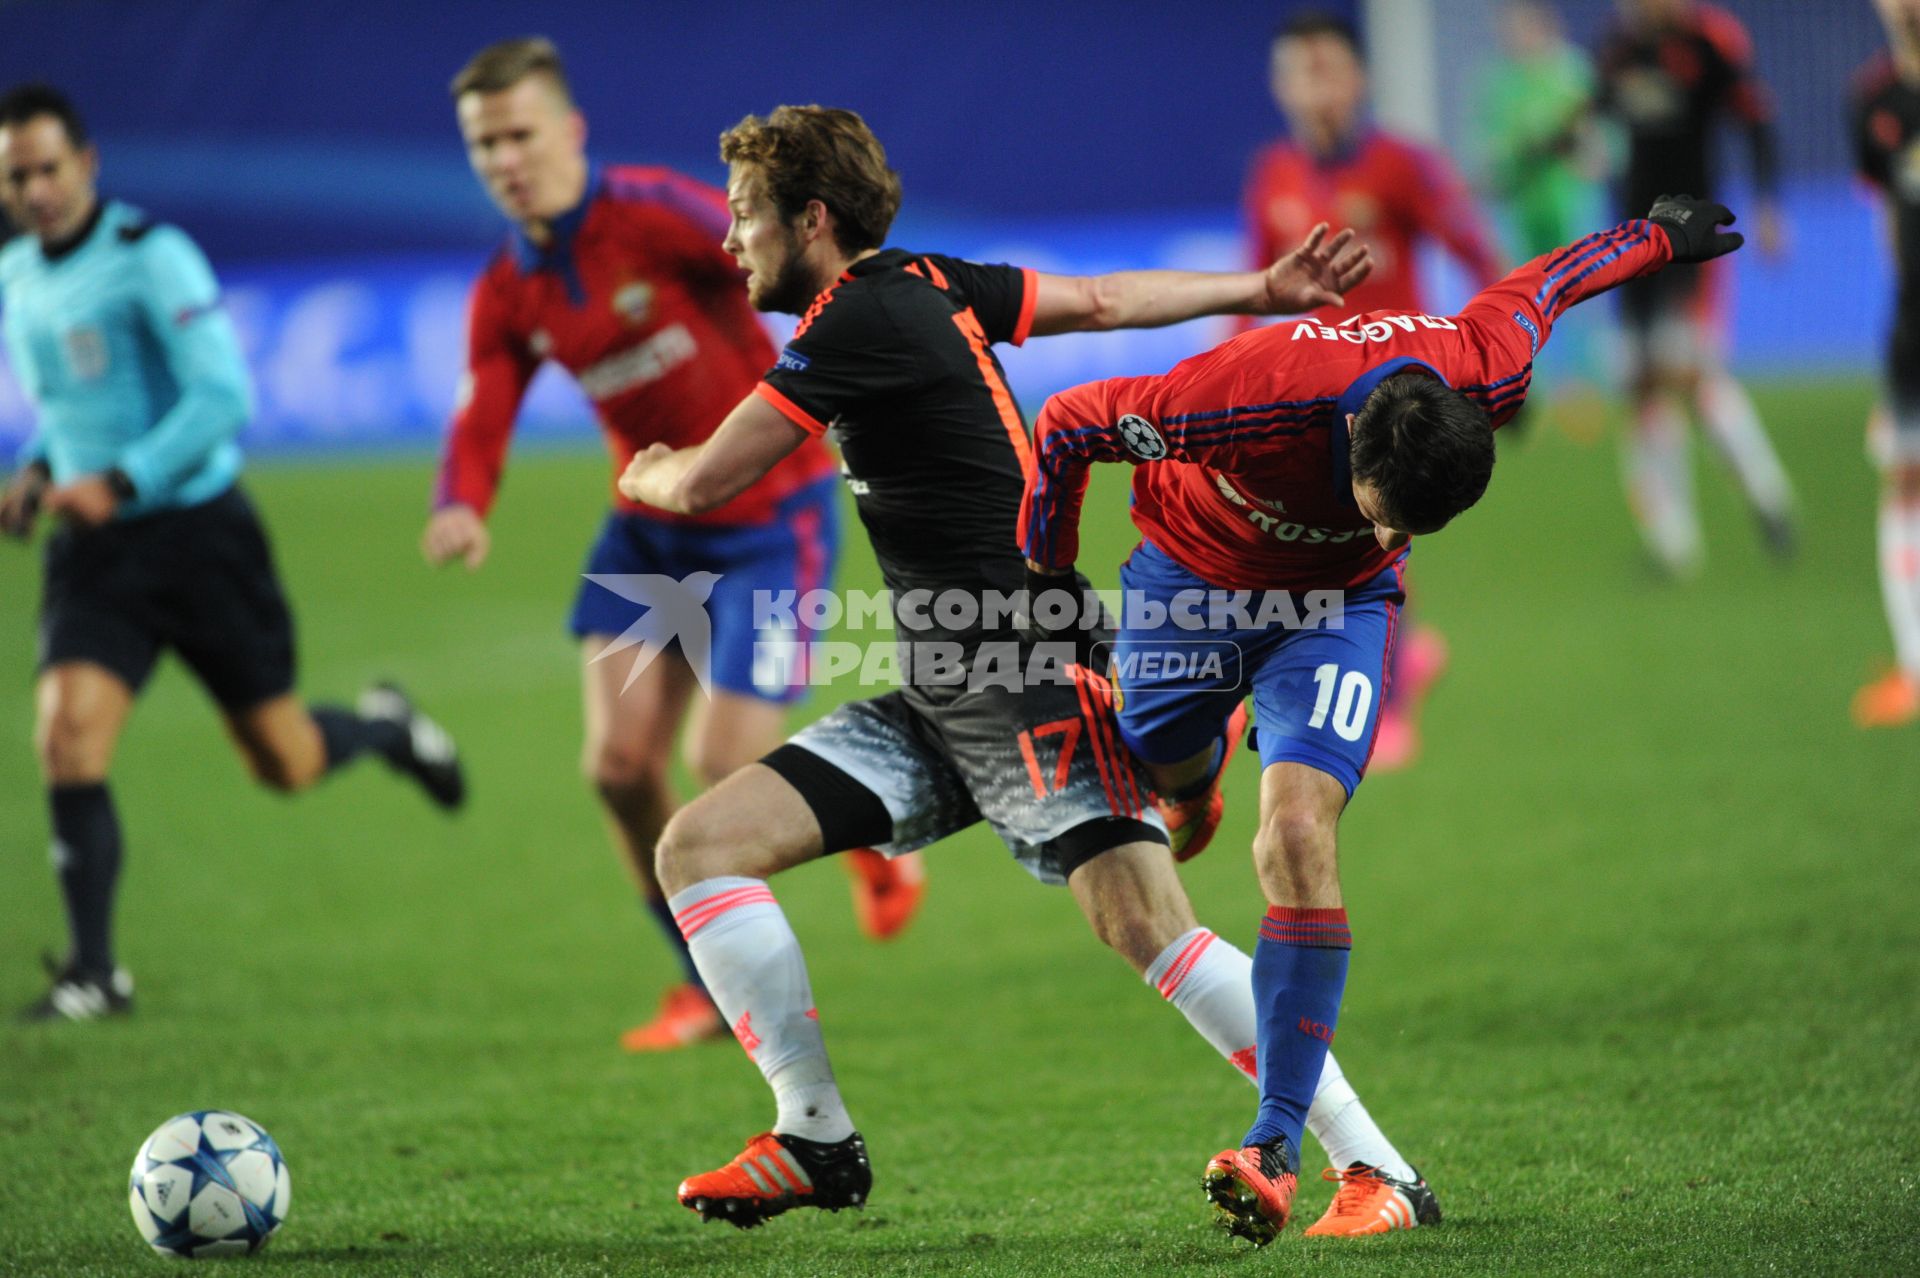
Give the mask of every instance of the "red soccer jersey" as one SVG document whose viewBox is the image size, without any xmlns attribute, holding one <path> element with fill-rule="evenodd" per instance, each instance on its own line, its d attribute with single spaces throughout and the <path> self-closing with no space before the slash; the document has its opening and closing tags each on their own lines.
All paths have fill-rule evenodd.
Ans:
<svg viewBox="0 0 1920 1278">
<path fill-rule="evenodd" d="M 1384 552 L 1351 498 L 1346 422 L 1381 380 L 1410 366 L 1423 366 L 1485 407 L 1496 427 L 1512 417 L 1525 399 L 1535 355 L 1565 308 L 1670 261 L 1668 237 L 1646 220 L 1635 220 L 1533 260 L 1483 292 L 1453 318 L 1380 310 L 1331 326 L 1310 319 L 1291 320 L 1243 334 L 1160 375 L 1111 379 L 1071 388 L 1050 398 L 1035 423 L 1035 456 L 1021 512 L 1019 539 L 1027 557 L 1052 568 L 1068 568 L 1078 553 L 1077 523 L 1091 463 L 1108 460 L 1134 463 L 1132 518 L 1145 538 L 1199 578 L 1226 589 L 1334 589 L 1372 578 L 1400 552 Z"/>
<path fill-rule="evenodd" d="M 705 441 L 773 363 L 775 351 L 747 300 L 740 270 L 720 246 L 730 220 L 722 192 L 664 168 L 625 166 L 592 171 L 583 204 L 553 222 L 550 244 L 538 247 L 517 230 L 474 285 L 470 304 L 468 367 L 448 436 L 435 497 L 436 508 L 462 503 L 485 515 L 493 504 L 518 408 L 540 362 L 551 358 L 570 372 L 595 408 L 617 476 L 634 454 L 656 441 L 683 448 Z M 705 515 L 685 516 L 631 503 L 613 492 L 618 507 L 665 522 L 738 525 L 770 522 L 782 497 L 833 471 L 831 455 L 811 439 L 738 497 Z"/>
<path fill-rule="evenodd" d="M 1378 130 L 1368 130 L 1332 156 L 1316 157 L 1289 140 L 1275 142 L 1256 155 L 1243 197 L 1254 265 L 1262 268 L 1297 245 L 1317 222 L 1328 222 L 1334 231 L 1351 227 L 1371 249 L 1374 267 L 1368 280 L 1346 293 L 1348 308 L 1333 317 L 1379 309 L 1423 311 L 1414 253 L 1421 238 L 1434 238 L 1462 263 L 1477 287 L 1492 283 L 1500 275 L 1500 260 L 1491 236 L 1464 182 L 1440 153 Z"/>
</svg>

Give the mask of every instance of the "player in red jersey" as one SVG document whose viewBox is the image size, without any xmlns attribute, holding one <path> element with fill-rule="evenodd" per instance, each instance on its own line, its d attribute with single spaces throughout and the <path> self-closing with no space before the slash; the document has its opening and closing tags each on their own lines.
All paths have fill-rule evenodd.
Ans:
<svg viewBox="0 0 1920 1278">
<path fill-rule="evenodd" d="M 1500 274 L 1500 258 L 1486 222 L 1461 177 L 1441 153 L 1373 126 L 1365 116 L 1367 75 L 1358 38 L 1350 24 L 1330 15 L 1304 11 L 1280 26 L 1271 49 L 1271 91 L 1288 124 L 1290 137 L 1267 146 L 1255 159 L 1243 196 L 1253 262 L 1267 262 L 1318 222 L 1353 228 L 1370 248 L 1374 273 L 1348 296 L 1344 308 L 1328 308 L 1319 317 L 1336 320 L 1375 309 L 1425 311 L 1415 252 L 1424 241 L 1440 245 L 1460 263 L 1477 287 L 1492 283 Z M 1417 716 L 1424 694 L 1445 667 L 1446 644 L 1436 628 L 1411 626 L 1401 652 L 1373 766 L 1383 771 L 1410 763 L 1418 753 Z"/>
<path fill-rule="evenodd" d="M 1203 794 L 1217 783 L 1223 731 L 1252 691 L 1263 774 L 1254 863 L 1268 906 L 1252 962 L 1262 1106 L 1242 1146 L 1212 1160 L 1204 1184 L 1229 1230 L 1265 1244 L 1286 1224 L 1297 1179 L 1303 1119 L 1336 1025 L 1351 941 L 1338 877 L 1335 832 L 1340 815 L 1367 768 L 1400 605 L 1409 535 L 1436 532 L 1483 493 L 1494 463 L 1493 430 L 1521 408 L 1537 352 L 1566 308 L 1636 276 L 1732 251 L 1741 237 L 1713 229 L 1732 217 L 1719 205 L 1683 199 L 1522 266 L 1451 317 L 1378 310 L 1335 325 L 1293 320 L 1240 336 L 1161 375 L 1096 381 L 1055 395 L 1040 412 L 1019 534 L 1036 586 L 1073 571 L 1079 512 L 1092 462 L 1134 463 L 1131 515 L 1145 538 L 1121 570 L 1126 615 L 1113 652 L 1121 737 L 1166 796 Z M 1409 1165 L 1341 1167 L 1344 1221 L 1416 1220 L 1424 1184 Z M 1211 651 L 1225 657 L 1212 669 L 1154 658 Z M 1323 1220 L 1313 1232 L 1349 1232 L 1340 1221 Z"/>
<path fill-rule="evenodd" d="M 704 441 L 773 360 L 773 349 L 746 297 L 742 275 L 720 245 L 729 221 L 723 193 L 662 168 L 598 167 L 586 157 L 584 120 L 573 104 L 557 51 L 543 38 L 499 43 L 478 53 L 451 85 L 472 168 L 516 230 L 473 287 L 468 367 L 422 543 L 428 561 L 478 567 L 490 551 L 487 527 L 518 407 L 540 363 L 549 359 L 568 369 L 594 406 L 617 468 L 652 443 L 688 446 Z M 784 656 L 809 635 L 757 630 L 751 603 L 755 590 L 807 590 L 827 585 L 837 544 L 836 468 L 827 449 L 811 441 L 734 500 L 697 516 L 644 509 L 617 496 L 585 571 L 570 627 L 582 643 L 586 730 L 583 766 L 660 930 L 679 956 L 686 980 L 668 990 L 657 1018 L 622 1037 L 629 1050 L 662 1050 L 726 1032 L 667 909 L 653 870 L 653 845 L 674 807 L 668 776 L 675 736 L 685 720 L 689 771 L 706 786 L 770 750 L 784 735 L 785 706 L 801 691 Z M 710 698 L 696 698 L 697 673 L 675 648 L 637 670 L 616 641 L 649 615 L 644 576 L 684 578 L 695 572 L 719 574 L 707 606 L 713 622 Z M 920 897 L 919 865 L 851 858 L 863 923 L 876 936 L 898 932 Z"/>
<path fill-rule="evenodd" d="M 1850 114 L 1858 170 L 1882 198 L 1898 279 L 1894 321 L 1888 342 L 1882 396 L 1869 421 L 1869 449 L 1884 476 L 1878 522 L 1879 564 L 1883 601 L 1895 644 L 1896 668 L 1858 690 L 1852 705 L 1853 718 L 1860 727 L 1898 727 L 1920 720 L 1920 0 L 1875 0 L 1891 44 L 1859 75 Z"/>
<path fill-rule="evenodd" d="M 1723 265 L 1663 274 L 1622 288 L 1619 298 L 1635 423 L 1628 438 L 1625 469 L 1631 508 L 1653 559 L 1671 575 L 1684 578 L 1697 572 L 1704 555 L 1694 496 L 1687 418 L 1690 410 L 1735 475 L 1771 552 L 1786 558 L 1796 543 L 1791 487 L 1749 396 L 1725 367 L 1723 296 L 1729 279 Z M 1720 8 L 1693 0 L 1619 0 L 1620 20 L 1601 51 L 1599 108 L 1625 125 L 1628 155 L 1620 190 L 1622 212 L 1644 209 L 1665 192 L 1719 195 L 1712 144 L 1722 118 L 1741 124 L 1751 147 L 1753 180 L 1760 196 L 1755 219 L 1756 245 L 1768 259 L 1784 252 L 1784 223 L 1778 207 L 1776 145 L 1767 90 L 1754 73 L 1750 36 L 1735 17 Z"/>
</svg>

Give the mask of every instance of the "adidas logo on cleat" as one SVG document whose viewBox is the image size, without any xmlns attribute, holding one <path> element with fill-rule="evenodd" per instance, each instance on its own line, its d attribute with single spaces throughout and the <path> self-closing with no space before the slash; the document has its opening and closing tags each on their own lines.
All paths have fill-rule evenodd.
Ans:
<svg viewBox="0 0 1920 1278">
<path fill-rule="evenodd" d="M 680 1203 L 699 1214 L 703 1221 L 723 1220 L 740 1228 L 751 1228 L 794 1207 L 812 1207 L 836 1212 L 849 1207 L 863 1207 L 871 1191 L 872 1176 L 864 1142 L 857 1132 L 839 1142 L 821 1143 L 794 1136 L 768 1132 L 750 1138 L 745 1149 L 724 1167 L 683 1180 L 678 1192 Z"/>
</svg>

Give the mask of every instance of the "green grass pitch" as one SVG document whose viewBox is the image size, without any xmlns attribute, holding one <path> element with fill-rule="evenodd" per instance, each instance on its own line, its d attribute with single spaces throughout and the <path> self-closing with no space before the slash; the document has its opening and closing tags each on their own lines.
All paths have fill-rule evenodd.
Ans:
<svg viewBox="0 0 1920 1278">
<path fill-rule="evenodd" d="M 337 699 L 379 675 L 398 678 L 460 735 L 475 801 L 449 822 L 372 764 L 293 801 L 250 789 L 198 689 L 169 665 L 141 704 L 114 771 L 129 846 L 120 920 L 123 958 L 141 983 L 138 1016 L 109 1026 L 0 1027 L 0 1273 L 157 1273 L 124 1206 L 126 1167 L 148 1129 L 178 1110 L 228 1106 L 265 1123 L 288 1155 L 295 1187 L 290 1222 L 256 1265 L 283 1274 L 1557 1274 L 1912 1273 L 1920 1264 L 1920 731 L 1862 735 L 1847 723 L 1847 698 L 1887 648 L 1872 564 L 1874 479 L 1858 447 L 1868 388 L 1841 383 L 1771 386 L 1760 396 L 1806 504 L 1805 553 L 1784 570 L 1767 563 L 1724 477 L 1702 467 L 1711 566 L 1697 585 L 1662 585 L 1642 564 L 1617 491 L 1615 455 L 1540 430 L 1506 451 L 1486 502 L 1415 555 L 1416 608 L 1450 636 L 1454 664 L 1429 705 L 1426 755 L 1412 772 L 1370 779 L 1343 823 L 1344 877 L 1357 943 L 1337 1050 L 1376 1115 L 1438 1188 L 1445 1226 L 1360 1242 L 1282 1240 L 1257 1255 L 1211 1228 L 1197 1182 L 1204 1160 L 1244 1130 L 1254 1093 L 1085 929 L 1068 895 L 1033 884 L 982 829 L 935 848 L 924 916 L 894 945 L 858 938 L 838 867 L 810 866 L 776 885 L 803 940 L 843 1088 L 873 1150 L 877 1190 L 864 1213 L 790 1215 L 750 1234 L 699 1222 L 672 1199 L 679 1178 L 723 1161 L 772 1116 L 759 1075 L 730 1042 L 654 1059 L 622 1056 L 614 1036 L 648 1011 L 671 967 L 615 861 L 578 771 L 577 657 L 561 625 L 604 495 L 604 461 L 581 454 L 516 458 L 484 571 L 429 574 L 414 551 L 430 476 L 427 459 L 258 466 L 249 482 L 270 522 L 301 624 L 305 692 Z M 0 1004 L 40 993 L 36 953 L 63 937 L 29 735 L 36 560 L 0 546 Z M 1247 861 L 1256 771 L 1239 760 L 1224 835 L 1185 875 L 1202 919 L 1246 947 L 1262 910 Z M 1085 567 L 1107 582 L 1129 542 L 1117 473 L 1094 493 Z M 875 586 L 872 561 L 852 523 L 842 583 Z M 1311 1222 L 1332 1191 L 1311 1180 L 1298 1211 Z"/>
</svg>

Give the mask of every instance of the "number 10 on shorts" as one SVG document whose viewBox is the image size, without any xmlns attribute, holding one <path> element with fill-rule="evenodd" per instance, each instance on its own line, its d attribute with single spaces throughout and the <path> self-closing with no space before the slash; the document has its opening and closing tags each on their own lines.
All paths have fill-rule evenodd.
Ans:
<svg viewBox="0 0 1920 1278">
<path fill-rule="evenodd" d="M 1313 674 L 1317 687 L 1317 698 L 1307 727 L 1318 729 L 1326 725 L 1331 711 L 1333 730 L 1343 739 L 1350 742 L 1358 741 L 1366 724 L 1373 696 L 1372 685 L 1367 676 L 1359 671 L 1348 671 L 1342 679 L 1337 664 L 1327 663 L 1317 667 Z"/>
</svg>

